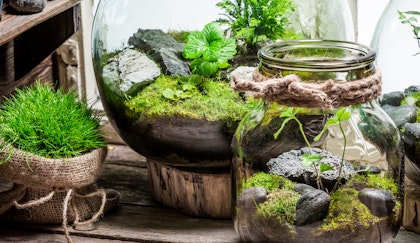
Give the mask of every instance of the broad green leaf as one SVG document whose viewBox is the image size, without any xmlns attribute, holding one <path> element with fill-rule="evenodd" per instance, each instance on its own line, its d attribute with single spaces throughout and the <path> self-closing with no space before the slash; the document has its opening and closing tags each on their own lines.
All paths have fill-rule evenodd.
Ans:
<svg viewBox="0 0 420 243">
<path fill-rule="evenodd" d="M 175 93 L 172 89 L 168 88 L 162 91 L 162 95 L 166 98 L 171 100 L 175 100 Z"/>
<path fill-rule="evenodd" d="M 304 168 L 311 166 L 313 163 L 314 162 L 310 160 L 312 159 L 310 159 L 308 154 L 303 154 L 301 157 L 302 160 L 301 163 Z"/>
<path fill-rule="evenodd" d="M 323 163 L 321 164 L 320 165 L 320 171 L 321 173 L 327 171 L 333 170 L 333 167 Z"/>
</svg>

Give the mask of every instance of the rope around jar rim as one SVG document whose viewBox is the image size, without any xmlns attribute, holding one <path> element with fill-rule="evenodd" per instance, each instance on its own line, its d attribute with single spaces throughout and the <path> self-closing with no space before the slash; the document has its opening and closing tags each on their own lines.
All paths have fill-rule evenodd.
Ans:
<svg viewBox="0 0 420 243">
<path fill-rule="evenodd" d="M 318 108 L 329 109 L 366 103 L 380 97 L 382 90 L 382 86 L 381 73 L 379 69 L 373 74 L 365 78 L 348 82 L 336 83 L 331 79 L 318 83 L 307 83 L 302 81 L 300 77 L 294 74 L 288 75 L 282 78 L 277 78 L 269 79 L 260 73 L 257 67 L 253 73 L 253 80 L 242 79 L 232 75 L 231 87 L 237 91 L 246 91 L 250 92 L 252 96 L 269 101 L 273 101 L 283 105 L 308 108 Z"/>
</svg>

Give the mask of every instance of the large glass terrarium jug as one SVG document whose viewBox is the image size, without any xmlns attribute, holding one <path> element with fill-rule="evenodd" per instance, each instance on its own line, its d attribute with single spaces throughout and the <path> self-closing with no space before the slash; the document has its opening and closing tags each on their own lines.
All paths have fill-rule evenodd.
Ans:
<svg viewBox="0 0 420 243">
<path fill-rule="evenodd" d="M 234 151 L 233 164 L 233 175 L 234 221 L 236 229 L 244 242 L 391 242 L 401 225 L 403 206 L 403 192 L 401 187 L 403 178 L 401 143 L 397 128 L 375 100 L 381 93 L 381 72 L 374 66 L 375 52 L 368 47 L 352 42 L 312 40 L 278 42 L 261 49 L 259 53 L 260 65 L 255 69 L 252 79 L 233 77 L 232 85 L 237 90 L 262 99 L 261 103 L 242 120 L 237 129 L 231 145 Z"/>
<path fill-rule="evenodd" d="M 127 145 L 137 152 L 146 157 L 153 194 L 156 200 L 179 210 L 196 216 L 221 217 L 231 217 L 231 152 L 230 143 L 234 132 L 240 120 L 250 107 L 241 96 L 230 88 L 227 75 L 211 75 L 214 67 L 226 70 L 228 61 L 236 52 L 235 41 L 224 33 L 222 27 L 215 22 L 220 16 L 220 10 L 216 5 L 216 1 L 205 1 L 183 0 L 178 1 L 162 0 L 155 1 L 137 0 L 101 0 L 95 15 L 92 34 L 92 45 L 94 69 L 101 100 L 110 122 Z M 195 52 L 209 50 L 202 58 Z M 201 70 L 199 75 L 192 70 Z M 201 68 L 200 61 L 207 68 Z"/>
</svg>

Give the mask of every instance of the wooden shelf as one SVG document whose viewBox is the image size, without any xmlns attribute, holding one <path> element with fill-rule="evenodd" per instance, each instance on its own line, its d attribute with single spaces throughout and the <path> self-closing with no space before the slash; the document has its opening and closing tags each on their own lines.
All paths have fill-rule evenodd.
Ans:
<svg viewBox="0 0 420 243">
<path fill-rule="evenodd" d="M 3 14 L 2 19 L 0 22 L 0 45 L 2 45 L 18 36 L 26 31 L 43 22 L 59 14 L 72 7 L 80 1 L 78 0 L 56 0 L 52 1 L 48 1 L 46 6 L 42 12 L 33 14 L 20 14 L 13 10 L 11 7 L 4 4 L 2 11 Z M 79 30 L 80 24 L 80 19 L 76 21 L 75 31 Z"/>
<path fill-rule="evenodd" d="M 0 102 L 17 88 L 21 88 L 34 82 L 38 77 L 53 82 L 57 80 L 57 75 L 54 74 L 54 61 L 53 54 L 57 48 L 61 46 L 64 42 L 81 29 L 81 25 L 80 0 L 55 0 L 53 1 L 47 1 L 46 7 L 39 13 L 29 14 L 18 13 L 5 3 L 2 9 L 2 19 L 0 22 Z"/>
</svg>

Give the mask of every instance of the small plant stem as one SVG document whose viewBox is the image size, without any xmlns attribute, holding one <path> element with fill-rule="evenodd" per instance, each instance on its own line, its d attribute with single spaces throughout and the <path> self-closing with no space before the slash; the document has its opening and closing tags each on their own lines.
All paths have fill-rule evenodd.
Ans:
<svg viewBox="0 0 420 243">
<path fill-rule="evenodd" d="M 342 126 L 341 122 L 338 123 L 341 132 L 343 136 L 344 142 L 344 146 L 343 150 L 340 164 L 339 173 L 337 179 L 337 181 L 334 186 L 332 190 L 333 193 L 336 189 L 337 189 L 341 182 L 342 178 L 343 178 L 341 174 L 342 174 L 342 170 L 344 165 L 344 157 L 345 155 L 347 142 L 346 135 Z"/>
</svg>

